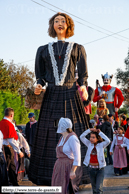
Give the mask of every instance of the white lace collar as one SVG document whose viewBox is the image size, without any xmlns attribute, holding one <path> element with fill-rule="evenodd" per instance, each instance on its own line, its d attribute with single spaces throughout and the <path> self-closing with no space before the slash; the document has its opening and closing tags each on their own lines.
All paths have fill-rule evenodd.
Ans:
<svg viewBox="0 0 129 194">
<path fill-rule="evenodd" d="M 52 46 L 54 42 L 48 44 L 48 49 L 51 59 L 53 69 L 53 73 L 55 78 L 55 85 L 60 86 L 62 86 L 64 84 L 65 78 L 66 77 L 69 64 L 69 60 L 70 60 L 71 53 L 74 43 L 75 42 L 69 42 L 68 46 L 67 47 L 65 56 L 64 61 L 64 63 L 62 69 L 62 73 L 59 77 L 58 65 L 57 67 L 57 61 L 55 59 L 54 53 L 53 46 Z"/>
</svg>

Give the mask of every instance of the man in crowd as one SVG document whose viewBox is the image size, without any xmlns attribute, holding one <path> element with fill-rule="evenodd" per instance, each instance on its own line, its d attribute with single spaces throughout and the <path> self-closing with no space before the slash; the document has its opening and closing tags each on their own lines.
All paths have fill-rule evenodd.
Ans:
<svg viewBox="0 0 129 194">
<path fill-rule="evenodd" d="M 9 178 L 11 183 L 14 185 L 12 186 L 18 186 L 17 180 L 17 176 L 15 170 L 16 172 L 16 167 L 14 161 L 14 151 L 18 153 L 19 155 L 19 157 L 23 157 L 24 155 L 20 150 L 19 146 L 17 142 L 18 138 L 16 131 L 12 122 L 14 115 L 14 110 L 11 108 L 6 108 L 5 111 L 4 117 L 0 122 L 0 130 L 3 134 L 3 142 L 5 154 L 7 166 Z"/>
<path fill-rule="evenodd" d="M 117 130 L 118 130 L 119 125 L 117 121 L 115 121 L 113 115 L 112 114 L 108 114 L 109 120 L 110 124 L 111 122 L 112 130 L 113 132 Z"/>
<path fill-rule="evenodd" d="M 36 125 L 37 121 L 36 122 L 34 113 L 30 113 L 29 112 L 28 117 L 30 121 L 26 124 L 25 133 L 27 141 L 30 147 L 30 151 L 31 151 L 33 143 L 34 134 L 35 134 Z"/>
</svg>

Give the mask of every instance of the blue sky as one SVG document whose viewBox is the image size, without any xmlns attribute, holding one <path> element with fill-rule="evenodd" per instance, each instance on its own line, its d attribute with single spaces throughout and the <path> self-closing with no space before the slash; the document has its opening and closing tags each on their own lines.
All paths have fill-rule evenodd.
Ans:
<svg viewBox="0 0 129 194">
<path fill-rule="evenodd" d="M 101 33 L 96 30 L 109 34 L 115 33 L 127 29 L 127 30 L 119 34 L 120 35 L 126 37 L 127 39 L 117 36 L 116 37 L 120 39 L 113 38 L 113 36 L 97 41 L 84 45 L 87 54 L 88 70 L 89 76 L 88 81 L 89 85 L 95 88 L 95 83 L 96 79 L 100 79 L 100 84 L 102 84 L 101 74 L 105 74 L 107 72 L 114 75 L 112 82 L 112 86 L 116 86 L 115 74 L 117 68 L 121 68 L 124 70 L 125 65 L 124 60 L 127 56 L 129 46 L 129 4 L 128 0 L 86 0 L 67 0 L 63 1 L 59 0 L 45 0 L 48 2 L 58 7 L 87 21 L 87 22 L 81 20 L 71 16 L 75 23 L 75 35 L 68 41 L 73 41 L 83 45 L 84 43 L 88 43 L 95 40 L 106 36 L 106 34 Z M 54 12 L 45 8 L 34 3 L 30 0 L 0 0 L 0 56 L 5 62 L 9 62 L 14 59 L 14 63 L 18 64 L 25 61 L 33 60 L 33 61 L 22 63 L 23 64 L 28 66 L 31 71 L 34 71 L 34 61 L 37 49 L 40 46 L 56 40 L 49 37 L 47 32 L 48 30 L 48 22 Z M 62 10 L 53 7 L 40 0 L 34 0 L 37 2 L 57 12 Z M 101 28 L 107 29 L 112 32 L 103 31 Z M 83 25 L 76 22 L 78 21 L 84 24 Z M 95 25 L 99 26 L 100 28 L 96 27 Z M 94 25 L 88 24 L 90 23 L 94 24 Z M 95 28 L 91 29 L 90 27 Z"/>
</svg>

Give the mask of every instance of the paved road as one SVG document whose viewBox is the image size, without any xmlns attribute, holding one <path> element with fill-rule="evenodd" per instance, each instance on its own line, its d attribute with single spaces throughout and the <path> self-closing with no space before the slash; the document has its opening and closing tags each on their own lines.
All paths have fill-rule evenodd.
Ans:
<svg viewBox="0 0 129 194">
<path fill-rule="evenodd" d="M 105 168 L 105 172 L 104 187 L 104 194 L 129 194 L 129 188 L 128 190 L 129 182 L 129 174 L 120 176 L 114 176 L 113 172 L 114 170 L 113 171 L 113 166 L 110 165 Z M 81 188 L 82 190 L 76 193 L 77 194 L 92 194 L 91 184 L 87 184 L 89 185 L 82 185 Z M 37 186 L 35 185 L 26 178 L 28 177 L 25 177 L 24 180 L 19 183 L 22 186 Z"/>
</svg>

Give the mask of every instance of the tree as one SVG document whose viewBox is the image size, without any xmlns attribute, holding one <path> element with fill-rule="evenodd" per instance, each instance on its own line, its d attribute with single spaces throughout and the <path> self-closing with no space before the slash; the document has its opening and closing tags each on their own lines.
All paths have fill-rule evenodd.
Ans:
<svg viewBox="0 0 129 194">
<path fill-rule="evenodd" d="M 9 63 L 8 66 L 9 75 L 11 80 L 9 88 L 11 92 L 16 92 L 22 96 L 24 95 L 27 88 L 32 86 L 33 82 L 34 82 L 33 77 L 34 79 L 34 72 L 32 72 L 26 67 L 28 66 L 21 65 L 23 66 L 19 66 L 15 64 L 14 63 L 13 61 Z"/>
<path fill-rule="evenodd" d="M 124 61 L 125 63 L 125 71 L 121 70 L 123 69 L 118 68 L 117 71 L 116 76 L 117 84 L 120 85 L 121 85 L 121 90 L 124 96 L 124 102 L 126 107 L 127 105 L 128 110 L 129 110 L 128 106 L 129 108 L 129 51 L 128 49 L 128 54 Z"/>
<path fill-rule="evenodd" d="M 0 90 L 5 90 L 9 88 L 9 84 L 11 79 L 10 79 L 8 67 L 6 63 L 4 63 L 3 59 L 0 59 Z"/>
</svg>

